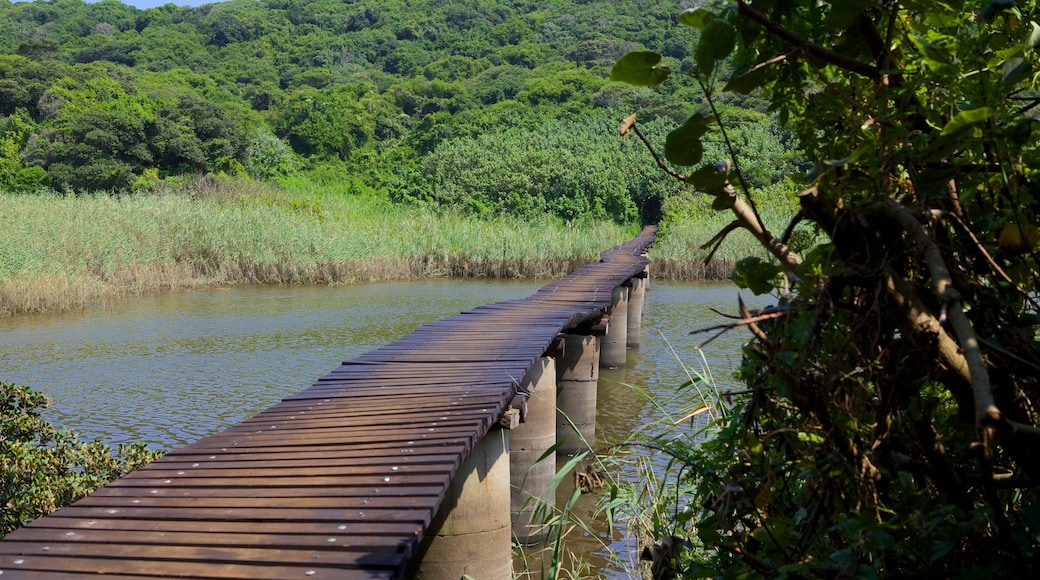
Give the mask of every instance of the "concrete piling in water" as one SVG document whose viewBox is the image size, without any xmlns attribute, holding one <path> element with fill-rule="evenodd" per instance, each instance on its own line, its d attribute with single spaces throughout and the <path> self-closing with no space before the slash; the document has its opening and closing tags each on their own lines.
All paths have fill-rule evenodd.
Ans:
<svg viewBox="0 0 1040 580">
<path fill-rule="evenodd" d="M 556 427 L 557 439 L 560 443 L 559 451 L 570 454 L 589 449 L 595 442 L 597 399 L 597 387 L 600 363 L 600 342 L 598 337 L 589 335 L 562 335 L 565 341 L 564 355 L 557 363 L 557 411 Z"/>
<path fill-rule="evenodd" d="M 441 508 L 429 527 L 428 540 L 420 550 L 419 565 L 414 577 L 423 580 L 457 580 L 465 575 L 480 579 L 507 580 L 512 579 L 511 534 L 509 499 L 509 431 L 494 427 L 475 447 L 452 480 Z"/>
<path fill-rule="evenodd" d="M 637 276 L 631 279 L 631 285 L 629 295 L 627 317 L 627 327 L 626 342 L 629 347 L 638 347 L 641 343 L 641 321 L 644 308 L 645 300 L 646 278 Z"/>
<path fill-rule="evenodd" d="M 600 366 L 604 368 L 619 368 L 626 365 L 628 303 L 629 288 L 625 286 L 620 286 L 613 289 L 610 311 L 610 322 L 602 342 L 600 357 Z"/>
<path fill-rule="evenodd" d="M 543 516 L 553 513 L 546 507 L 554 505 L 554 497 L 549 485 L 556 472 L 555 452 L 542 459 L 538 461 L 556 442 L 557 373 L 555 358 L 543 357 L 534 362 L 520 382 L 520 389 L 528 393 L 526 421 L 510 431 L 509 450 L 511 481 L 510 511 L 513 537 L 522 545 L 536 544 L 544 540 L 547 534 L 541 523 Z"/>
</svg>

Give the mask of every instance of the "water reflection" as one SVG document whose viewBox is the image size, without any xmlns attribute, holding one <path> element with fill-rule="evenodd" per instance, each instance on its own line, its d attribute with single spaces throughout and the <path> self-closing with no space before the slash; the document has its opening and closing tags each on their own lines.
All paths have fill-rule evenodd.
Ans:
<svg viewBox="0 0 1040 580">
<path fill-rule="evenodd" d="M 685 366 L 696 379 L 699 373 L 711 378 L 721 392 L 740 387 L 733 374 L 741 359 L 741 345 L 749 339 L 745 330 L 737 329 L 721 336 L 702 351 L 694 347 L 705 335 L 690 336 L 689 331 L 723 322 L 712 310 L 735 313 L 738 291 L 731 283 L 696 284 L 653 281 L 647 296 L 643 321 L 643 341 L 638 349 L 629 349 L 626 368 L 601 370 L 597 398 L 597 449 L 603 451 L 632 440 L 638 431 L 652 435 L 660 432 L 661 424 L 686 415 L 698 401 L 690 389 L 676 390 L 689 378 Z M 635 540 L 627 535 L 624 523 L 620 522 L 612 536 L 608 531 L 604 519 L 597 512 L 599 494 L 582 495 L 574 508 L 573 516 L 589 525 L 588 531 L 577 526 L 567 538 L 567 549 L 593 565 L 597 577 L 618 580 L 630 578 L 639 565 Z M 645 451 L 645 456 L 661 473 L 668 458 Z M 739 293 L 750 308 L 761 307 L 767 303 L 761 298 Z M 573 490 L 570 480 L 557 494 L 558 504 L 562 506 Z M 638 470 L 633 464 L 619 477 L 631 480 L 638 477 Z M 695 425 L 702 426 L 707 423 L 707 414 L 697 415 Z M 528 565 L 538 561 L 539 554 L 527 554 Z M 518 569 L 525 563 L 519 558 L 515 564 Z M 566 459 L 562 457 L 557 463 L 562 466 Z"/>
</svg>

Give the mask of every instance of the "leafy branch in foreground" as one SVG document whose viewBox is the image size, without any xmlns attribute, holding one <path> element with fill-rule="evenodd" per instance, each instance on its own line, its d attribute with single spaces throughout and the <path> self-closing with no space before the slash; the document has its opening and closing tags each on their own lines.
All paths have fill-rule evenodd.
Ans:
<svg viewBox="0 0 1040 580">
<path fill-rule="evenodd" d="M 148 450 L 144 444 L 124 445 L 112 449 L 100 442 L 81 442 L 73 433 L 53 426 L 41 417 L 40 411 L 50 405 L 46 396 L 28 388 L 0 381 L 0 493 L 0 537 L 42 516 L 50 513 L 83 497 L 106 484 L 160 457 L 162 452 Z"/>
<path fill-rule="evenodd" d="M 708 549 L 683 552 L 686 570 L 699 565 L 724 576 L 875 576 L 885 574 L 963 576 L 1036 574 L 1040 552 L 1040 416 L 1040 382 L 1039 233 L 1040 154 L 1036 145 L 1040 28 L 1035 1 L 836 0 L 822 5 L 812 0 L 737 0 L 685 11 L 677 20 L 700 31 L 690 74 L 700 85 L 707 105 L 665 139 L 663 159 L 674 166 L 693 167 L 687 175 L 669 167 L 669 174 L 713 197 L 715 209 L 731 213 L 734 221 L 708 243 L 713 247 L 735 229 L 749 229 L 774 259 L 748 258 L 739 264 L 733 280 L 757 293 L 773 293 L 782 304 L 767 318 L 743 311 L 740 325 L 753 330 L 740 373 L 749 390 L 739 400 L 741 413 L 687 459 L 700 513 L 690 532 Z M 761 91 L 780 123 L 793 131 L 813 165 L 790 225 L 778 238 L 761 224 L 753 192 L 741 175 L 742 151 L 729 147 L 729 161 L 701 165 L 704 135 L 726 124 L 714 105 L 717 85 L 723 93 Z M 676 73 L 662 66 L 660 56 L 643 50 L 620 58 L 611 78 L 642 86 L 656 86 Z M 798 223 L 811 225 L 824 242 L 797 254 L 787 246 Z M 738 68 L 729 79 L 721 79 L 719 62 L 730 57 Z M 633 117 L 624 126 L 638 130 Z"/>
</svg>

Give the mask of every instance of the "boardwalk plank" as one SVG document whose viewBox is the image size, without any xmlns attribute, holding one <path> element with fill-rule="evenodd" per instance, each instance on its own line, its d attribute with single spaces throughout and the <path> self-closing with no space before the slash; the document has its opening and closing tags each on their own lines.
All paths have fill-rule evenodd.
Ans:
<svg viewBox="0 0 1040 580">
<path fill-rule="evenodd" d="M 59 530 L 47 529 L 32 529 L 21 535 L 21 541 L 44 543 L 62 542 L 70 544 L 88 542 L 101 544 L 195 546 L 217 546 L 231 548 L 243 545 L 266 548 L 305 549 L 329 544 L 331 540 L 346 551 L 380 551 L 410 556 L 417 546 L 415 542 L 404 541 L 394 536 L 366 534 L 362 535 L 339 531 L 334 534 L 307 534 L 205 533 L 193 531 L 144 530 L 98 530 L 89 536 L 67 537 L 58 534 Z"/>
<path fill-rule="evenodd" d="M 46 556 L 23 556 L 21 564 L 11 564 L 19 571 L 35 569 L 54 569 L 52 559 L 61 559 L 60 571 L 69 572 L 117 573 L 121 572 L 170 577 L 181 576 L 219 578 L 269 578 L 280 580 L 293 577 L 304 578 L 318 577 L 306 572 L 327 569 L 338 571 L 362 568 L 400 572 L 406 562 L 405 555 L 389 553 L 360 553 L 348 550 L 336 551 L 332 549 L 305 549 L 299 550 L 201 546 L 162 546 L 150 547 L 141 545 L 64 543 L 51 543 Z M 36 544 L 10 541 L 10 549 L 33 549 Z M 9 567 L 0 559 L 7 579 Z M 253 565 L 242 565 L 243 560 Z"/>
<path fill-rule="evenodd" d="M 37 520 L 19 531 L 20 534 L 34 534 L 38 530 L 45 530 L 54 537 L 65 538 L 64 534 L 70 531 L 89 531 L 93 534 L 110 531 L 154 532 L 182 532 L 233 536 L 241 539 L 258 531 L 257 523 L 253 522 L 109 519 L 83 518 L 62 510 L 51 516 Z M 419 522 L 382 522 L 372 521 L 347 523 L 318 521 L 314 522 L 264 522 L 262 535 L 289 536 L 305 535 L 310 536 L 365 536 L 392 537 L 405 540 L 418 538 L 423 530 Z M 87 541 L 95 536 L 84 533 L 77 537 Z M 5 544 L 0 542 L 0 554 Z"/>
<path fill-rule="evenodd" d="M 110 508 L 82 507 L 75 504 L 60 511 L 69 511 L 63 516 L 98 520 L 115 516 L 125 519 L 136 519 L 159 520 L 252 522 L 257 526 L 272 522 L 326 522 L 344 525 L 363 525 L 369 521 L 380 522 L 415 523 L 428 524 L 433 514 L 426 510 L 383 509 L 295 508 L 229 508 L 200 510 L 156 507 L 144 508 L 127 507 L 116 509 Z M 8 550 L 8 541 L 15 540 L 9 534 L 0 545 L 0 553 Z M 91 534 L 90 530 L 84 530 L 84 534 Z"/>
</svg>

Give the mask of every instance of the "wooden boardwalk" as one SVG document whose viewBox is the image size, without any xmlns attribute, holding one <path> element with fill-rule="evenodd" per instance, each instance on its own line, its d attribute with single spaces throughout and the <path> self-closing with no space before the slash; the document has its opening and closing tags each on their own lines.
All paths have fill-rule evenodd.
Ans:
<svg viewBox="0 0 1040 580">
<path fill-rule="evenodd" d="M 179 449 L 79 501 L 6 536 L 0 543 L 0 578 L 78 578 L 103 574 L 116 579 L 170 577 L 263 579 L 322 578 L 402 578 L 443 498 L 448 484 L 471 449 L 499 419 L 515 392 L 515 384 L 561 332 L 600 317 L 609 308 L 612 289 L 644 271 L 654 230 L 648 227 L 635 239 L 602 254 L 602 262 L 585 266 L 525 299 L 487 305 L 422 327 L 399 341 L 342 364 L 311 387 L 226 430 Z"/>
</svg>

